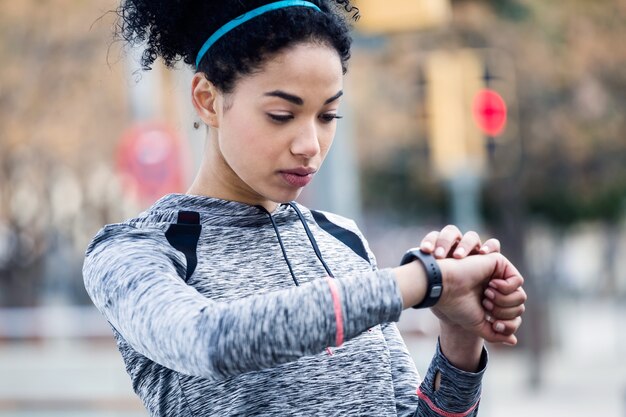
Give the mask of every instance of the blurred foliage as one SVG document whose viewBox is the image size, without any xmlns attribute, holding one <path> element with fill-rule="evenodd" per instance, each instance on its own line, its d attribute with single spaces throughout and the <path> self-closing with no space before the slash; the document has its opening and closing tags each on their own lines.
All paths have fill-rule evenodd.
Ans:
<svg viewBox="0 0 626 417">
<path fill-rule="evenodd" d="M 566 226 L 580 221 L 600 219 L 615 222 L 623 215 L 626 198 L 626 184 L 622 183 L 599 190 L 592 195 L 581 198 L 580 193 L 560 188 L 549 190 L 544 194 L 529 197 L 528 206 L 531 213 L 538 214 L 559 225 Z"/>
<path fill-rule="evenodd" d="M 579 165 L 569 163 L 558 155 L 558 149 L 552 149 L 552 161 L 547 161 L 543 169 L 543 175 L 546 179 L 540 184 L 540 178 L 535 178 L 527 181 L 525 192 L 529 212 L 538 216 L 542 216 L 553 223 L 564 226 L 580 221 L 601 219 L 611 222 L 618 222 L 626 213 L 626 170 L 623 163 L 626 159 L 626 150 L 622 149 L 618 151 L 597 149 L 593 152 Z M 529 173 L 528 178 L 537 177 L 536 173 Z"/>
<path fill-rule="evenodd" d="M 532 217 L 540 218 L 557 226 L 566 227 L 581 221 L 600 220 L 616 223 L 626 216 L 626 170 L 611 180 L 603 180 L 601 157 L 594 161 L 597 165 L 585 168 L 563 167 L 563 160 L 555 157 L 553 166 L 544 167 L 543 174 L 548 178 L 539 183 L 532 181 L 512 180 L 520 188 L 522 211 Z M 406 156 L 412 153 L 405 150 L 396 154 L 393 163 L 366 167 L 363 173 L 363 196 L 365 207 L 387 213 L 387 218 L 399 224 L 410 222 L 416 218 L 427 218 L 434 222 L 444 224 L 450 208 L 450 197 L 446 188 L 440 182 L 434 182 L 426 175 L 415 174 L 415 159 Z M 495 200 L 502 194 L 493 192 L 496 187 L 509 186 L 510 182 L 503 186 L 501 178 L 487 178 L 482 188 L 482 204 L 481 208 L 484 219 L 489 223 L 500 223 L 507 205 L 500 204 Z M 626 162 L 626 155 L 622 155 L 621 160 Z M 579 177 L 579 172 L 587 172 Z"/>
<path fill-rule="evenodd" d="M 398 224 L 406 223 L 416 218 L 428 218 L 436 222 L 443 222 L 442 213 L 447 213 L 449 206 L 449 199 L 445 189 L 434 186 L 432 182 L 427 175 L 419 175 L 425 168 L 419 166 L 423 157 L 423 151 L 413 152 L 405 149 L 394 154 L 393 163 L 366 167 L 362 172 L 362 196 L 364 206 L 370 209 L 375 208 L 385 213 L 386 218 Z"/>
</svg>

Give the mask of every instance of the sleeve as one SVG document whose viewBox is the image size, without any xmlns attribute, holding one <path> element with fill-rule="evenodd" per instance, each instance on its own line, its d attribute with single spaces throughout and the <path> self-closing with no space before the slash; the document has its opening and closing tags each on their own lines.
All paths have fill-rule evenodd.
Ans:
<svg viewBox="0 0 626 417">
<path fill-rule="evenodd" d="M 480 361 L 478 371 L 474 373 L 460 370 L 452 365 L 442 353 L 438 341 L 436 352 L 423 381 L 417 391 L 417 396 L 421 399 L 414 416 L 424 416 L 475 417 L 478 413 L 482 384 L 482 380 L 488 360 L 488 354 L 484 347 Z M 438 373 L 441 379 L 439 389 L 435 391 L 435 379 Z"/>
<path fill-rule="evenodd" d="M 413 361 L 399 332 L 395 323 L 387 323 L 382 326 L 384 336 L 391 354 L 392 375 L 396 405 L 397 416 L 435 417 L 444 416 L 455 417 L 476 416 L 478 411 L 478 405 L 480 398 L 482 378 L 487 364 L 487 351 L 483 349 L 479 369 L 476 373 L 462 371 L 450 364 L 441 351 L 438 343 L 435 355 L 432 360 L 423 382 L 420 385 L 420 378 Z M 435 378 L 438 373 L 442 375 L 439 389 L 435 391 Z"/>
<path fill-rule="evenodd" d="M 402 417 L 411 416 L 414 414 L 419 402 L 419 398 L 416 394 L 418 386 L 420 382 L 420 378 L 414 362 L 407 348 L 395 323 L 386 323 L 381 326 L 390 353 L 391 361 L 393 385 L 394 390 L 397 416 Z"/>
<path fill-rule="evenodd" d="M 212 301 L 184 283 L 178 273 L 183 262 L 182 255 L 169 245 L 162 231 L 140 229 L 127 225 L 112 225 L 104 228 L 96 237 L 87 250 L 83 270 L 85 287 L 93 302 L 111 324 L 137 352 L 162 365 L 182 373 L 216 380 L 293 361 L 303 356 L 319 353 L 327 346 L 337 346 L 379 323 L 398 320 L 402 309 L 401 295 L 392 270 L 368 272 L 338 280 L 320 279 L 308 285 L 227 302 Z"/>
</svg>

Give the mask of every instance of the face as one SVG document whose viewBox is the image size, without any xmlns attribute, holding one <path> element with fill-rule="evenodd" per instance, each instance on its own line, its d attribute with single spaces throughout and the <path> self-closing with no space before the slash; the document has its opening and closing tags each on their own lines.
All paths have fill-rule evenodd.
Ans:
<svg viewBox="0 0 626 417">
<path fill-rule="evenodd" d="M 208 143 L 207 181 L 210 185 L 210 195 L 231 200 L 262 205 L 271 210 L 278 203 L 290 201 L 296 198 L 320 168 L 334 138 L 343 85 L 343 76 L 340 58 L 335 50 L 326 46 L 308 43 L 295 46 L 275 56 L 264 65 L 261 71 L 238 80 L 232 93 L 226 95 L 218 94 L 215 101 L 215 115 Z"/>
</svg>

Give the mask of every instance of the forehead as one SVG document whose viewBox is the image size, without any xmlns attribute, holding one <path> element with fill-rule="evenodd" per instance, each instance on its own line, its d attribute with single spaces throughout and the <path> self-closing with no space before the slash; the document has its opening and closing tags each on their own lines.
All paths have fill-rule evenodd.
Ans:
<svg viewBox="0 0 626 417">
<path fill-rule="evenodd" d="M 259 70 L 239 80 L 235 88 L 235 92 L 263 93 L 278 89 L 305 96 L 332 96 L 342 89 L 343 83 L 343 71 L 339 55 L 334 48 L 316 43 L 303 43 L 286 49 L 269 58 Z"/>
</svg>

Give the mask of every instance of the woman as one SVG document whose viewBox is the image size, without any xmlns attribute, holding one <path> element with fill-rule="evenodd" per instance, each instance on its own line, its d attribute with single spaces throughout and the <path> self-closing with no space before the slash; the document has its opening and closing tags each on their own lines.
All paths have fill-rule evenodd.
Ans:
<svg viewBox="0 0 626 417">
<path fill-rule="evenodd" d="M 301 415 L 424 416 L 477 414 L 482 376 L 487 359 L 482 340 L 514 344 L 525 297 L 519 272 L 499 253 L 498 241 L 489 239 L 483 246 L 475 232 L 462 235 L 454 226 L 427 235 L 422 243 L 423 251 L 412 250 L 399 267 L 379 271 L 363 237 L 353 221 L 328 213 L 313 212 L 293 201 L 321 167 L 335 133 L 350 45 L 349 29 L 339 6 L 354 11 L 347 1 L 147 1 L 127 0 L 119 7 L 120 33 L 128 42 L 148 41 L 142 64 L 147 67 L 160 55 L 169 66 L 179 59 L 195 67 L 191 97 L 199 118 L 209 127 L 202 165 L 187 194 L 166 195 L 137 218 L 103 228 L 87 250 L 84 271 L 85 285 L 92 299 L 111 324 L 134 389 L 152 416 Z M 422 383 L 395 325 L 403 308 L 424 307 L 436 304 L 433 310 L 441 322 L 441 337 L 431 364 Z"/>
</svg>

